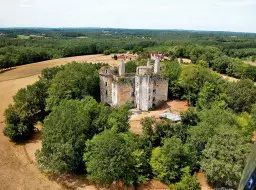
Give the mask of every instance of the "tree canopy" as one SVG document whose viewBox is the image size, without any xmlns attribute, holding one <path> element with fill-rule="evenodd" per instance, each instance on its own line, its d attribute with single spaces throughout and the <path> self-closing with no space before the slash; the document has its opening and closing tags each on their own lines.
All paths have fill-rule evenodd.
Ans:
<svg viewBox="0 0 256 190">
<path fill-rule="evenodd" d="M 86 96 L 92 96 L 97 99 L 99 99 L 100 92 L 99 89 L 99 74 L 96 65 L 92 64 L 86 64 L 73 62 L 73 63 L 66 65 L 64 69 L 58 72 L 51 82 L 50 86 L 48 90 L 49 97 L 47 99 L 47 109 L 50 110 L 55 106 L 59 104 L 61 100 L 66 99 L 82 99 Z"/>
<path fill-rule="evenodd" d="M 147 181 L 148 177 L 147 164 L 147 158 L 144 150 L 140 146 L 139 137 L 137 137 L 133 134 L 129 133 L 122 134 L 115 131 L 104 131 L 104 132 L 96 136 L 91 140 L 86 142 L 86 149 L 84 154 L 84 158 L 86 165 L 86 169 L 88 173 L 88 179 L 94 182 L 101 184 L 109 185 L 116 181 L 120 181 L 124 182 L 128 186 Z"/>
</svg>

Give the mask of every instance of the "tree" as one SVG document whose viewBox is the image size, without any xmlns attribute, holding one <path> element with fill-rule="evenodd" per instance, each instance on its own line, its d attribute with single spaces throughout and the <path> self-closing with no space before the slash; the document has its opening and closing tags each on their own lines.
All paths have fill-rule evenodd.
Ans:
<svg viewBox="0 0 256 190">
<path fill-rule="evenodd" d="M 85 147 L 85 141 L 92 138 L 96 134 L 100 133 L 103 129 L 107 128 L 107 116 L 104 116 L 106 112 L 103 105 L 99 104 L 91 97 L 87 97 L 81 101 L 77 100 L 63 100 L 60 105 L 53 108 L 52 112 L 48 115 L 44 121 L 44 131 L 42 141 L 42 147 L 41 151 L 37 155 L 38 163 L 41 169 L 45 171 L 50 171 L 56 173 L 66 173 L 73 172 L 75 173 L 84 172 L 83 154 Z M 100 126 L 97 124 L 104 124 L 104 126 Z M 104 114 L 100 114 L 102 110 Z"/>
<path fill-rule="evenodd" d="M 40 79 L 44 79 L 45 80 L 50 81 L 55 77 L 58 72 L 64 69 L 64 66 L 55 66 L 57 67 L 47 68 L 43 69 L 41 73 Z"/>
<path fill-rule="evenodd" d="M 246 160 L 248 154 L 250 150 L 250 146 L 248 143 L 248 139 L 243 136 L 240 131 L 235 128 L 231 128 L 224 125 L 219 128 L 216 134 L 211 138 L 210 138 L 204 151 L 203 152 L 202 168 L 209 183 L 214 185 L 219 188 L 221 187 L 234 188 L 238 186 Z"/>
<path fill-rule="evenodd" d="M 163 146 L 153 149 L 152 156 L 150 162 L 153 172 L 154 176 L 159 179 L 163 182 L 169 184 L 169 183 L 178 181 L 181 177 L 182 173 L 181 169 L 186 166 L 186 157 L 187 153 L 186 153 L 181 140 L 180 139 L 176 137 L 171 137 L 173 138 L 165 139 Z"/>
<path fill-rule="evenodd" d="M 207 82 L 206 82 L 202 88 L 201 88 L 196 105 L 199 110 L 202 109 L 209 109 L 213 107 L 217 107 L 225 109 L 227 106 L 227 100 L 228 98 L 226 94 L 222 92 L 225 91 L 220 87 L 224 86 L 220 83 L 221 84 L 214 84 Z"/>
<path fill-rule="evenodd" d="M 228 101 L 228 106 L 237 113 L 246 111 L 249 112 L 251 111 L 252 105 L 256 103 L 256 88 L 253 81 L 246 79 L 245 80 L 241 80 L 235 83 L 234 82 L 229 84 L 225 89 L 225 92 L 228 96 L 227 103 Z"/>
<path fill-rule="evenodd" d="M 126 73 L 136 73 L 136 71 L 137 65 L 135 61 L 128 61 L 125 65 L 125 69 Z"/>
<path fill-rule="evenodd" d="M 256 80 L 256 67 L 254 66 L 248 65 L 244 70 L 243 75 L 242 73 L 242 78 L 246 79 L 250 79 L 255 82 Z"/>
<path fill-rule="evenodd" d="M 197 180 L 196 174 L 195 174 L 191 176 L 190 174 L 191 172 L 190 173 L 190 169 L 191 168 L 187 167 L 183 169 L 183 174 L 180 182 L 176 183 L 172 186 L 169 188 L 172 190 L 200 190 L 201 188 L 199 182 Z"/>
<path fill-rule="evenodd" d="M 209 63 L 208 63 L 204 60 L 199 60 L 198 59 L 197 64 L 203 67 L 208 68 L 209 67 Z"/>
<path fill-rule="evenodd" d="M 100 92 L 99 89 L 99 74 L 96 68 L 98 66 L 91 64 L 86 64 L 73 62 L 73 63 L 65 65 L 65 68 L 57 73 L 53 79 L 48 90 L 49 96 L 47 100 L 47 110 L 51 110 L 55 106 L 59 104 L 61 100 L 66 99 L 82 99 L 86 96 L 92 96 L 98 100 Z"/>
<path fill-rule="evenodd" d="M 109 115 L 108 120 L 108 126 L 110 126 L 114 130 L 118 132 L 126 132 L 128 131 L 130 127 L 129 122 L 129 117 L 131 114 L 130 110 L 129 112 L 129 107 L 124 106 L 119 108 L 114 108 L 111 114 Z"/>
<path fill-rule="evenodd" d="M 168 62 L 164 62 L 164 66 L 163 75 L 166 79 L 167 77 L 169 81 L 168 88 L 168 94 L 169 98 L 173 99 L 174 98 L 180 98 L 182 95 L 183 90 L 182 89 L 179 85 L 178 82 L 178 80 L 181 74 L 181 65 L 179 63 L 175 62 L 174 62 L 166 61 Z"/>
<path fill-rule="evenodd" d="M 196 65 L 188 65 L 182 69 L 181 75 L 179 79 L 180 86 L 181 85 L 184 89 L 184 98 L 188 99 L 190 104 L 193 105 L 195 104 L 198 97 L 198 95 L 201 89 L 206 82 L 216 84 L 219 77 L 209 69 Z"/>
<path fill-rule="evenodd" d="M 45 110 L 46 101 L 47 95 L 47 90 L 48 86 L 44 81 L 40 80 L 34 84 L 27 86 L 27 88 L 20 89 L 17 93 L 13 98 L 14 104 L 9 106 L 9 108 L 5 110 L 6 127 L 4 130 L 4 134 L 14 141 L 20 141 L 28 139 L 32 135 L 34 131 L 34 124 L 38 121 L 43 121 L 44 117 L 48 114 Z"/>
<path fill-rule="evenodd" d="M 253 56 L 252 57 L 251 59 L 253 63 L 254 62 L 256 61 L 256 56 L 255 55 Z"/>
<path fill-rule="evenodd" d="M 218 126 L 223 125 L 229 126 L 232 127 L 238 127 L 237 119 L 235 115 L 231 112 L 230 111 L 221 109 L 217 107 L 212 108 L 208 110 L 209 109 L 202 110 L 202 111 L 198 113 L 199 121 L 201 122 L 198 122 L 197 126 L 190 127 L 188 130 L 188 137 L 186 143 L 186 145 L 191 152 L 196 155 L 199 166 L 199 162 L 202 158 L 202 152 L 205 148 L 206 145 L 211 137 L 215 135 L 217 130 L 218 130 Z"/>
<path fill-rule="evenodd" d="M 148 117 L 143 118 L 140 122 L 140 123 L 142 127 L 142 134 L 144 137 L 152 142 L 154 141 L 154 133 L 153 126 L 155 123 L 156 122 L 154 118 Z"/>
<path fill-rule="evenodd" d="M 21 116 L 20 118 L 19 113 L 14 105 L 9 105 L 8 109 L 5 110 L 5 115 L 4 113 L 5 118 L 6 126 L 3 131 L 5 136 L 9 137 L 12 141 L 22 141 L 28 139 L 32 135 L 34 131 L 34 127 L 33 123 L 26 119 L 21 120 Z"/>
<path fill-rule="evenodd" d="M 131 133 L 121 134 L 114 131 L 107 131 L 95 136 L 92 140 L 86 142 L 86 147 L 84 155 L 84 160 L 86 164 L 86 169 L 88 173 L 88 179 L 92 181 L 100 184 L 109 185 L 116 181 L 121 181 L 130 186 L 140 182 L 145 182 L 149 175 L 145 172 L 145 168 L 147 168 L 147 160 L 145 156 L 145 152 L 139 146 L 138 137 Z"/>
<path fill-rule="evenodd" d="M 220 73 L 224 73 L 225 74 L 229 64 L 230 64 L 231 61 L 232 63 L 232 59 L 226 56 L 221 56 L 223 57 L 219 57 L 213 60 L 212 63 L 212 68 L 218 72 Z"/>
<path fill-rule="evenodd" d="M 115 54 L 113 58 L 115 59 L 113 60 L 117 60 L 118 58 L 116 54 Z"/>
<path fill-rule="evenodd" d="M 194 108 L 190 108 L 186 111 L 181 113 L 181 114 L 182 123 L 185 125 L 191 126 L 195 126 L 199 121 L 199 120 L 196 109 Z"/>
</svg>

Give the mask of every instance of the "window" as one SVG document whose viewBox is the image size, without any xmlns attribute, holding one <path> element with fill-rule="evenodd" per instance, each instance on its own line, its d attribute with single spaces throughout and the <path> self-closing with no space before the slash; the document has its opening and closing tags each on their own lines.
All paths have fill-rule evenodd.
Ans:
<svg viewBox="0 0 256 190">
<path fill-rule="evenodd" d="M 154 81 L 154 85 L 156 85 L 156 81 Z"/>
<path fill-rule="evenodd" d="M 108 95 L 108 91 L 106 89 L 106 97 Z"/>
<path fill-rule="evenodd" d="M 155 97 L 153 97 L 153 101 L 155 101 Z"/>
<path fill-rule="evenodd" d="M 107 82 L 105 82 L 105 86 L 107 86 Z"/>
<path fill-rule="evenodd" d="M 108 72 L 108 70 L 105 70 L 106 75 Z"/>
<path fill-rule="evenodd" d="M 154 89 L 153 92 L 153 94 L 156 94 L 156 89 Z"/>
<path fill-rule="evenodd" d="M 134 97 L 134 92 L 131 92 L 131 97 Z"/>
<path fill-rule="evenodd" d="M 149 97 L 149 102 L 150 100 L 150 95 Z"/>
</svg>

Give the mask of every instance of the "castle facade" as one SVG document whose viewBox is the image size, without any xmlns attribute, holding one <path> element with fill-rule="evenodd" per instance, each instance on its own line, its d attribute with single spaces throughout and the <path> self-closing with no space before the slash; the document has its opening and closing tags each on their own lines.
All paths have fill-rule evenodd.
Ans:
<svg viewBox="0 0 256 190">
<path fill-rule="evenodd" d="M 110 105 L 111 106 L 121 106 L 128 102 L 132 103 L 133 106 L 139 110 L 143 111 L 147 111 L 167 101 L 168 95 L 168 80 L 162 77 L 160 73 L 160 60 L 156 56 L 154 65 L 150 65 L 150 60 L 148 61 L 147 66 L 140 66 L 136 68 L 136 73 L 131 74 L 125 73 L 125 63 L 121 60 L 118 72 L 112 67 L 108 66 L 100 69 L 100 80 L 101 100 L 102 102 Z"/>
</svg>

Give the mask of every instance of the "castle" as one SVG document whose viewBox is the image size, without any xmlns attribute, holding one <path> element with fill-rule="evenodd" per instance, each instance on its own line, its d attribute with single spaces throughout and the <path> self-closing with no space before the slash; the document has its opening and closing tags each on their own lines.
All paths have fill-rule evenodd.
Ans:
<svg viewBox="0 0 256 190">
<path fill-rule="evenodd" d="M 108 66 L 104 67 L 100 69 L 100 83 L 101 97 L 101 101 L 111 106 L 121 106 L 128 102 L 132 103 L 133 106 L 139 110 L 143 111 L 147 111 L 161 104 L 167 100 L 168 96 L 168 80 L 164 78 L 160 75 L 160 62 L 159 57 L 156 56 L 154 65 L 151 65 L 149 58 L 146 66 L 139 66 L 136 70 L 136 75 L 134 72 L 133 74 L 125 73 L 125 65 L 124 61 L 120 61 L 119 71 L 115 70 L 115 68 Z"/>
</svg>

